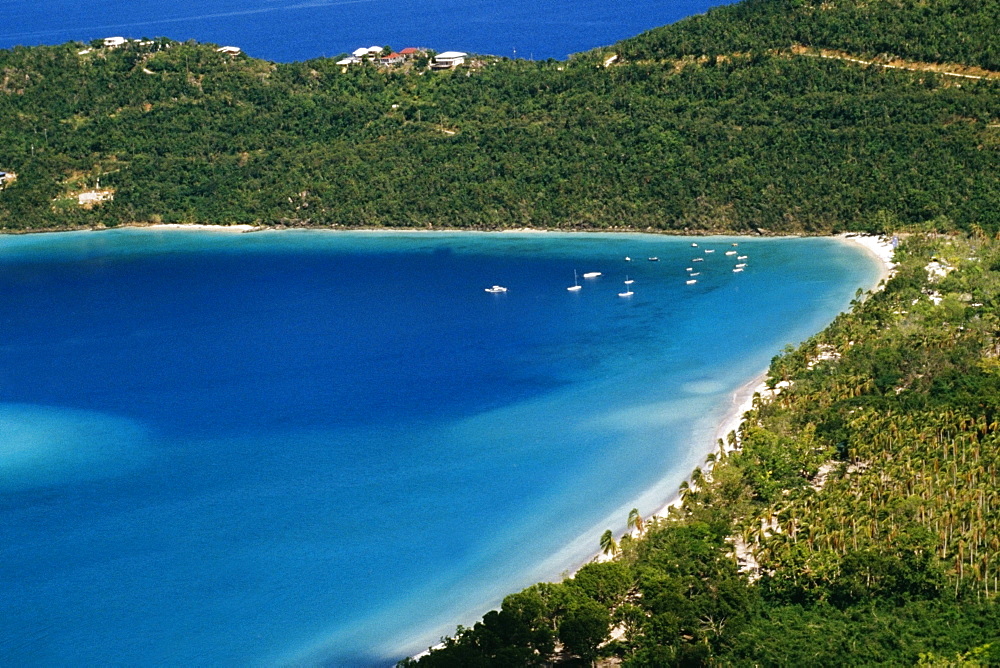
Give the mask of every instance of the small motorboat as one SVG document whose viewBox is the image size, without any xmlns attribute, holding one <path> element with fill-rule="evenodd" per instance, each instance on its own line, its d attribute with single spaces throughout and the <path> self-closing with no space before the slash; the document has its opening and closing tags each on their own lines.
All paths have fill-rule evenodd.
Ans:
<svg viewBox="0 0 1000 668">
<path fill-rule="evenodd" d="M 508 288 L 498 285 L 493 285 L 492 287 L 484 289 L 486 293 L 504 293 L 508 291 Z"/>
</svg>

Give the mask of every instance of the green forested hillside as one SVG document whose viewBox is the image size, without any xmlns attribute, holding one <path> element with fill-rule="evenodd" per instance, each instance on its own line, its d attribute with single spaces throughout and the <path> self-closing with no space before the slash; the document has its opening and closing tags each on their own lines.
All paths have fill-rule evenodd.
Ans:
<svg viewBox="0 0 1000 668">
<path fill-rule="evenodd" d="M 995 5 L 968 3 L 945 10 L 939 3 L 835 3 L 835 11 L 779 0 L 757 1 L 711 12 L 563 63 L 488 59 L 447 72 L 365 66 L 345 69 L 326 59 L 285 65 L 216 53 L 213 46 L 167 42 L 85 51 L 83 44 L 0 51 L 0 168 L 18 176 L 0 195 L 0 229 L 32 229 L 148 222 L 187 222 L 357 226 L 619 228 L 662 230 L 819 233 L 899 227 L 1000 229 L 998 78 L 972 79 L 877 67 L 768 47 L 800 39 L 773 36 L 774 26 L 818 26 L 821 18 L 851 12 L 818 46 L 869 53 L 873 48 L 852 40 L 855 33 L 901 45 L 891 51 L 912 58 L 935 58 L 905 45 L 921 36 L 928 12 L 968 27 L 941 42 L 945 60 L 991 66 L 995 32 Z M 97 179 L 115 198 L 86 210 L 75 203 L 77 194 L 97 187 Z M 863 23 L 863 15 L 895 16 L 891 27 Z M 620 51 L 619 61 L 603 66 L 606 57 Z"/>
<path fill-rule="evenodd" d="M 1000 461 L 1000 241 L 911 237 L 897 254 L 899 275 L 808 342 L 775 358 L 767 382 L 781 392 L 757 399 L 738 436 L 739 451 L 712 455 L 682 488 L 684 508 L 661 521 L 629 520 L 642 539 L 604 534 L 602 548 L 619 553 L 617 561 L 587 565 L 573 580 L 535 586 L 505 599 L 502 609 L 448 641 L 447 647 L 420 660 L 420 666 L 587 665 L 597 657 L 613 657 L 632 667 L 699 665 L 824 666 L 867 665 L 981 666 L 1000 664 L 1000 489 L 997 478 Z"/>
<path fill-rule="evenodd" d="M 676 58 L 694 54 L 712 55 L 784 49 L 796 44 L 819 48 L 842 50 L 864 57 L 891 56 L 931 63 L 958 63 L 1000 71 L 1000 42 L 995 38 L 1000 30 L 1000 3 L 995 0 L 877 0 L 870 2 L 858 0 L 748 0 L 737 4 L 714 9 L 702 16 L 693 17 L 683 24 L 653 30 L 622 43 L 618 51 L 627 58 Z"/>
</svg>

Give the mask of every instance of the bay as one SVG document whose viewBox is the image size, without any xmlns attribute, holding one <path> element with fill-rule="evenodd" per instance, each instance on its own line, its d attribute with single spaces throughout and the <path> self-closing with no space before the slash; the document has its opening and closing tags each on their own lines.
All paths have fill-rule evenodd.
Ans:
<svg viewBox="0 0 1000 668">
<path fill-rule="evenodd" d="M 90 40 L 119 35 L 131 38 L 160 37 L 240 46 L 249 55 L 282 63 L 347 53 L 361 46 L 390 45 L 398 50 L 409 46 L 534 59 L 565 59 L 568 55 L 612 43 L 730 2 L 723 0 L 662 0 L 646 3 L 603 2 L 599 0 L 557 0 L 501 2 L 497 0 L 441 0 L 431 3 L 418 0 L 183 0 L 168 3 L 152 0 L 83 3 L 64 0 L 0 0 L 0 48 Z"/>
<path fill-rule="evenodd" d="M 704 457 L 735 390 L 760 373 L 779 350 L 818 331 L 879 275 L 879 267 L 860 249 L 835 239 L 697 239 L 612 234 L 344 233 L 313 231 L 238 233 L 188 230 L 126 229 L 0 238 L 0 509 L 5 519 L 0 554 L 0 663 L 7 665 L 385 665 L 426 647 L 460 623 L 471 624 L 506 594 L 541 579 L 556 579 L 594 554 L 602 530 L 623 531 L 629 508 L 653 512 Z M 746 272 L 732 273 L 731 242 L 749 257 Z M 688 286 L 686 269 L 697 254 L 701 276 Z M 569 293 L 575 274 L 602 272 Z M 632 298 L 619 298 L 625 276 L 635 280 Z M 506 294 L 485 293 L 494 283 L 508 287 Z"/>
</svg>

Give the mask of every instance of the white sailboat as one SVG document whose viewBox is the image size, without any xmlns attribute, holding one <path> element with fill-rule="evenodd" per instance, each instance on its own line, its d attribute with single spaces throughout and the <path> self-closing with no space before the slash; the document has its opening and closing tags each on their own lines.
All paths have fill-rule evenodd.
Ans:
<svg viewBox="0 0 1000 668">
<path fill-rule="evenodd" d="M 579 284 L 576 270 L 574 270 L 574 285 L 567 288 L 568 291 L 578 291 L 582 289 L 582 286 Z"/>
<path fill-rule="evenodd" d="M 588 272 L 583 274 L 584 279 L 595 278 L 600 276 L 603 274 L 600 272 L 595 272 Z"/>
<path fill-rule="evenodd" d="M 626 279 L 624 282 L 625 285 L 630 285 L 634 283 L 634 280 L 629 278 L 626 274 Z"/>
</svg>

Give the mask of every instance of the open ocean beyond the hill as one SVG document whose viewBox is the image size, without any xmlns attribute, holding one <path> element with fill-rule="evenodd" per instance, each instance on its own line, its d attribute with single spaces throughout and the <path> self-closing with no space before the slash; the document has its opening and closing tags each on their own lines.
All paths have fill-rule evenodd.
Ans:
<svg viewBox="0 0 1000 668">
<path fill-rule="evenodd" d="M 622 531 L 631 506 L 649 515 L 703 459 L 733 392 L 763 370 L 780 348 L 817 332 L 880 274 L 876 262 L 857 247 L 832 239 L 696 239 L 644 235 L 428 233 L 226 232 L 131 229 L 0 237 L 0 506 L 4 520 L 0 557 L 0 665 L 384 665 L 426 647 L 460 623 L 471 624 L 504 595 L 540 579 L 556 579 L 595 553 L 603 529 Z M 732 241 L 749 257 L 746 272 L 733 274 Z M 684 284 L 692 257 L 704 257 L 698 284 Z M 575 271 L 603 273 L 569 293 Z M 634 279 L 632 298 L 619 298 L 626 275 Z M 501 295 L 483 291 L 495 283 L 510 288 Z"/>
<path fill-rule="evenodd" d="M 110 36 L 139 37 L 166 37 L 238 46 L 251 56 L 284 62 L 343 54 L 361 46 L 389 45 L 397 49 L 411 46 L 534 59 L 565 59 L 568 55 L 615 42 L 728 2 L 721 0 L 662 0 L 644 3 L 610 2 L 603 0 L 435 0 L 178 0 L 167 3 L 157 0 L 131 0 L 127 2 L 80 2 L 64 0 L 0 0 L 0 49 L 20 45 L 55 44 L 74 40 L 85 41 Z"/>
</svg>

